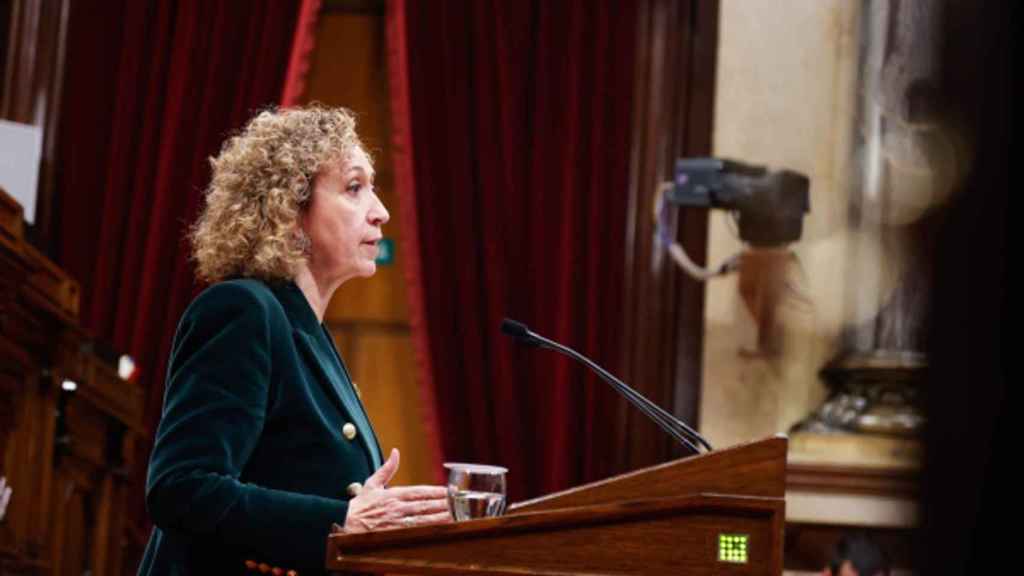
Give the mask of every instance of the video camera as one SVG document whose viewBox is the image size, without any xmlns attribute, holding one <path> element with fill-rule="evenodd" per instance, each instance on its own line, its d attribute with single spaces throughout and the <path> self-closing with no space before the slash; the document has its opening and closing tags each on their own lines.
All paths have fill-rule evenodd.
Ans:
<svg viewBox="0 0 1024 576">
<path fill-rule="evenodd" d="M 809 212 L 809 179 L 804 175 L 788 170 L 770 171 L 764 168 L 729 160 L 710 158 L 677 159 L 673 185 L 665 200 L 682 207 L 703 207 L 729 210 L 737 213 L 740 239 L 755 247 L 773 247 L 794 242 L 801 237 L 803 215 Z"/>
</svg>

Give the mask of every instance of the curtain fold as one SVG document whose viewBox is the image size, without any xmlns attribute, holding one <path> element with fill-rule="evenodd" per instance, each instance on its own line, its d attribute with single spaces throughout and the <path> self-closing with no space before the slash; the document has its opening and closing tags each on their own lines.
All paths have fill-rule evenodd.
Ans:
<svg viewBox="0 0 1024 576">
<path fill-rule="evenodd" d="M 513 500 L 545 493 L 608 475 L 612 469 L 610 423 L 618 398 L 601 382 L 552 352 L 520 348 L 499 333 L 499 323 L 506 316 L 521 320 L 539 332 L 574 347 L 615 372 L 621 363 L 622 289 L 624 274 L 635 7 L 632 2 L 501 2 L 447 1 L 426 4 L 396 0 L 389 3 L 389 21 L 401 14 L 405 27 L 389 35 L 389 50 L 405 55 L 407 66 L 399 79 L 392 65 L 392 98 L 408 97 L 408 108 L 393 107 L 396 125 L 408 125 L 394 149 L 409 152 L 406 178 L 399 165 L 399 197 L 415 224 L 407 251 L 416 268 L 411 272 L 413 308 L 421 317 L 413 326 L 425 362 L 420 365 L 435 400 L 444 458 L 502 464 L 510 467 L 509 494 Z"/>
<path fill-rule="evenodd" d="M 299 4 L 277 0 L 206 2 L 139 2 L 124 0 L 97 3 L 80 0 L 72 4 L 67 52 L 68 63 L 62 102 L 56 224 L 56 261 L 82 283 L 81 324 L 96 337 L 133 356 L 140 368 L 139 382 L 147 391 L 146 424 L 152 431 L 160 413 L 166 357 L 178 318 L 198 288 L 194 284 L 185 234 L 196 213 L 209 175 L 208 158 L 216 154 L 222 142 L 258 109 L 276 104 L 280 100 Z M 140 525 L 144 518 L 141 488 L 145 472 L 145 454 L 141 452 L 135 465 L 138 491 L 133 495 L 134 521 Z"/>
<path fill-rule="evenodd" d="M 301 5 L 299 9 L 281 100 L 281 105 L 286 107 L 298 104 L 303 96 L 310 64 L 310 58 L 316 43 L 316 27 L 321 5 L 321 0 L 301 0 Z"/>
<path fill-rule="evenodd" d="M 390 103 L 392 114 L 391 148 L 395 177 L 400 199 L 398 208 L 405 226 L 402 236 L 400 250 L 411 256 L 403 259 L 409 306 L 409 316 L 423 422 L 423 429 L 436 461 L 435 481 L 442 484 L 445 480 L 440 460 L 443 452 L 441 445 L 437 409 L 437 397 L 429 346 L 429 335 L 426 329 L 422 275 L 422 264 L 417 256 L 419 252 L 419 227 L 417 202 L 413 192 L 416 188 L 412 145 L 413 141 L 410 108 L 408 49 L 406 41 L 406 15 L 404 2 L 388 2 L 386 15 L 387 57 Z"/>
</svg>

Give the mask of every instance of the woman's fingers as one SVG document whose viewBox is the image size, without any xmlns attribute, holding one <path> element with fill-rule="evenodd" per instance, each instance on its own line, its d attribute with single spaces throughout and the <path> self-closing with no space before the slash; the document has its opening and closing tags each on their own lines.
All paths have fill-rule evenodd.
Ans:
<svg viewBox="0 0 1024 576">
<path fill-rule="evenodd" d="M 388 492 L 390 496 L 402 500 L 410 501 L 413 500 L 422 500 L 447 499 L 447 491 L 445 487 L 439 486 L 433 486 L 421 485 L 419 486 L 408 486 L 389 488 Z"/>
<path fill-rule="evenodd" d="M 373 474 L 368 478 L 364 484 L 364 488 L 381 488 L 387 485 L 391 480 L 399 468 L 400 458 L 399 450 L 393 448 L 387 461 Z"/>
<path fill-rule="evenodd" d="M 411 516 L 422 516 L 436 514 L 443 512 L 448 514 L 448 505 L 446 500 L 426 500 L 418 501 L 402 502 L 394 509 L 400 517 Z"/>
<path fill-rule="evenodd" d="M 446 523 L 452 522 L 452 516 L 447 512 L 413 516 L 407 516 L 391 519 L 376 528 L 407 528 L 417 526 L 421 526 Z"/>
<path fill-rule="evenodd" d="M 415 520 L 416 525 L 422 525 L 446 523 L 451 523 L 453 519 L 449 511 L 444 511 L 446 512 L 417 516 Z"/>
<path fill-rule="evenodd" d="M 366 481 L 364 489 L 350 501 L 345 530 L 349 532 L 359 532 L 390 528 L 398 528 L 441 523 L 452 521 L 447 501 L 447 489 L 442 486 L 431 486 L 427 485 L 384 488 L 384 484 L 393 476 L 398 464 L 398 454 L 396 449 L 383 467 Z"/>
</svg>

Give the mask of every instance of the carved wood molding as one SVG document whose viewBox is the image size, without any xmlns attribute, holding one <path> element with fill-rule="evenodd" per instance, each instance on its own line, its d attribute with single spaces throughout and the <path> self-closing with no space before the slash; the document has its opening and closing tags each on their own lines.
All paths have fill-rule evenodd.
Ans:
<svg viewBox="0 0 1024 576">
<path fill-rule="evenodd" d="M 58 341 L 71 339 L 82 340 L 82 334 L 78 326 L 79 288 L 77 282 L 26 241 L 22 224 L 22 207 L 0 188 L 0 268 L 3 272 L 0 282 L 0 336 L 7 335 L 25 348 L 43 356 L 50 354 L 38 349 L 40 339 L 50 339 L 53 334 L 59 334 Z"/>
<path fill-rule="evenodd" d="M 786 489 L 811 492 L 828 493 L 860 494 L 895 497 L 915 497 L 918 492 L 919 474 L 917 470 L 820 464 L 789 463 L 787 467 Z"/>
<path fill-rule="evenodd" d="M 24 231 L 23 208 L 19 203 L 2 188 L 0 188 L 0 242 L 12 251 L 20 244 L 23 238 Z"/>
<path fill-rule="evenodd" d="M 95 356 L 86 352 L 78 355 L 73 374 L 80 386 L 75 394 L 77 398 L 86 401 L 94 408 L 135 433 L 144 434 L 146 430 L 143 420 L 144 406 L 144 393 L 136 383 L 122 380 L 114 368 Z"/>
<path fill-rule="evenodd" d="M 5 323 L 18 291 L 18 287 L 24 283 L 28 270 L 28 265 L 21 248 L 23 235 L 23 214 L 22 207 L 0 187 L 0 268 L 3 272 L 0 276 L 0 336 L 6 332 Z M 0 346 L 1 352 L 5 346 Z"/>
<path fill-rule="evenodd" d="M 0 526 L 0 574 L 24 574 L 63 573 L 65 568 L 87 565 L 97 573 L 117 574 L 123 541 L 127 486 L 131 479 L 131 453 L 142 428 L 143 397 L 136 384 L 120 380 L 114 368 L 86 346 L 89 337 L 78 325 L 78 286 L 67 274 L 26 241 L 21 207 L 0 189 L 0 473 L 8 477 L 15 492 L 6 518 Z M 78 383 L 75 391 L 62 391 L 61 381 L 66 378 Z M 82 516 L 83 505 L 89 508 L 89 517 Z"/>
<path fill-rule="evenodd" d="M 0 374 L 0 475 L 7 475 L 7 466 L 3 456 L 7 454 L 7 447 L 16 422 L 16 412 L 20 386 L 17 381 L 3 374 Z"/>
</svg>

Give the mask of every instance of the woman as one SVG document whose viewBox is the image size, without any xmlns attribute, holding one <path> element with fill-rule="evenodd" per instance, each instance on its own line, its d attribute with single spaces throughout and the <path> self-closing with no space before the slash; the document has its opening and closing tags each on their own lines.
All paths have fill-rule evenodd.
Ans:
<svg viewBox="0 0 1024 576">
<path fill-rule="evenodd" d="M 212 181 L 206 192 L 206 205 L 190 235 L 199 278 L 214 283 L 190 304 L 179 324 L 169 360 L 164 405 L 147 477 L 147 507 L 155 525 L 139 574 L 243 573 L 262 564 L 305 574 L 323 571 L 326 538 L 334 523 L 351 533 L 449 520 L 443 487 L 385 487 L 398 468 L 400 454 L 393 449 L 386 463 L 346 369 L 322 323 L 330 297 L 345 280 L 373 275 L 382 226 L 390 217 L 373 190 L 374 169 L 357 136 L 353 116 L 346 110 L 316 106 L 261 113 L 212 160 Z"/>
</svg>

